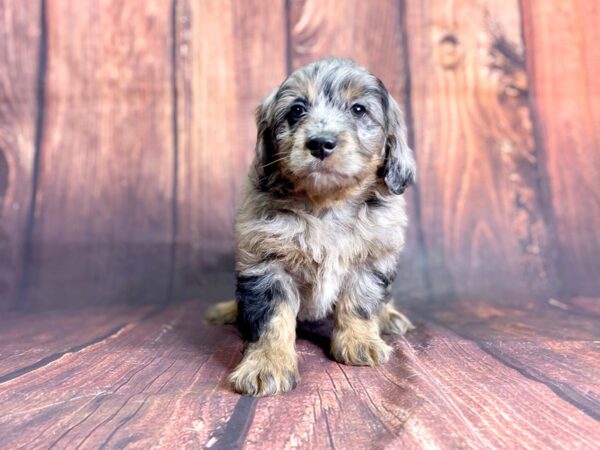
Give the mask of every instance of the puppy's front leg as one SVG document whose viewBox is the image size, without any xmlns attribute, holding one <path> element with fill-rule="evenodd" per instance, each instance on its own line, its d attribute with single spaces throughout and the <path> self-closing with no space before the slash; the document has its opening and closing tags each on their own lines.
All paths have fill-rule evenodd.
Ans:
<svg viewBox="0 0 600 450">
<path fill-rule="evenodd" d="M 298 298 L 296 289 L 290 277 L 282 272 L 275 270 L 258 275 L 238 275 L 237 286 L 238 318 L 238 326 L 245 342 L 245 347 L 243 359 L 229 378 L 235 390 L 241 394 L 253 396 L 263 396 L 286 392 L 295 388 L 299 379 L 297 357 L 295 349 L 295 332 L 298 307 Z"/>
<path fill-rule="evenodd" d="M 351 365 L 363 365 L 374 366 L 387 362 L 392 349 L 381 339 L 378 314 L 382 307 L 387 286 L 382 283 L 380 273 L 369 269 L 359 269 L 350 278 L 344 291 L 335 308 L 334 317 L 334 326 L 331 347 L 332 355 L 338 362 Z"/>
</svg>

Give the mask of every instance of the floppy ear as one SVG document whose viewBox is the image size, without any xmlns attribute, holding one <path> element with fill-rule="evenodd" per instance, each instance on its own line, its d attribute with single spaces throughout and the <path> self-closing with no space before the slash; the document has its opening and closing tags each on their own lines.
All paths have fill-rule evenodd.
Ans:
<svg viewBox="0 0 600 450">
<path fill-rule="evenodd" d="M 405 189 L 416 181 L 416 164 L 412 151 L 408 145 L 406 136 L 407 132 L 402 112 L 394 99 L 385 91 L 384 107 L 387 103 L 387 115 L 386 124 L 387 134 L 385 148 L 385 161 L 382 172 L 383 179 L 390 193 L 398 195 L 403 193 Z"/>
<path fill-rule="evenodd" d="M 270 183 L 275 168 L 272 162 L 276 152 L 276 143 L 274 138 L 273 121 L 273 113 L 272 111 L 277 90 L 270 94 L 256 110 L 257 140 L 255 150 L 255 161 L 254 163 L 260 187 L 266 189 Z"/>
</svg>

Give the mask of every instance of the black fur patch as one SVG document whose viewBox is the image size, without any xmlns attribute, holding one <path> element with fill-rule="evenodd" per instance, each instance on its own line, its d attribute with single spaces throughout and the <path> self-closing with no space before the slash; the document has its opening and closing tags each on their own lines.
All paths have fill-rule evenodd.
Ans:
<svg viewBox="0 0 600 450">
<path fill-rule="evenodd" d="M 386 145 L 386 159 L 383 168 L 378 171 L 378 175 L 383 176 L 384 181 L 391 193 L 398 195 L 402 194 L 406 189 L 406 188 L 414 183 L 415 175 L 412 171 L 405 171 L 402 166 L 398 158 L 394 154 L 393 150 L 398 144 L 395 137 L 391 136 L 388 136 L 388 141 Z"/>
<path fill-rule="evenodd" d="M 389 94 L 385 86 L 381 80 L 377 79 L 378 90 L 378 94 L 380 98 L 385 119 L 385 123 L 386 131 L 389 127 L 389 121 L 388 117 L 389 105 Z"/>
<path fill-rule="evenodd" d="M 265 325 L 272 317 L 277 303 L 282 297 L 282 288 L 279 282 L 270 278 L 266 275 L 260 276 L 250 276 L 248 277 L 237 275 L 236 298 L 238 305 L 238 313 L 237 324 L 243 339 L 250 342 L 256 342 L 259 338 Z"/>
<path fill-rule="evenodd" d="M 383 304 L 388 303 L 391 298 L 391 287 L 393 280 L 395 277 L 395 273 L 389 274 L 385 274 L 377 269 L 371 268 L 372 279 L 380 289 L 373 289 L 369 294 L 362 295 L 362 302 L 354 307 L 354 312 L 360 317 L 367 320 L 377 313 Z"/>
<path fill-rule="evenodd" d="M 261 131 L 264 151 L 263 160 L 257 162 L 258 166 L 259 179 L 258 177 L 259 189 L 262 191 L 267 191 L 270 187 L 272 176 L 276 168 L 273 164 L 269 164 L 274 160 L 274 154 L 276 151 L 275 147 L 272 127 L 261 124 L 262 132 Z"/>
<path fill-rule="evenodd" d="M 366 201 L 367 206 L 373 208 L 377 208 L 383 206 L 385 204 L 382 199 L 373 194 L 374 195 L 369 196 Z"/>
<path fill-rule="evenodd" d="M 388 276 L 377 270 L 373 270 L 373 274 L 377 280 L 378 284 L 384 288 L 386 288 L 391 285 L 393 281 L 393 277 Z"/>
<path fill-rule="evenodd" d="M 265 154 L 262 161 L 258 161 L 257 172 L 258 176 L 256 180 L 256 189 L 261 192 L 268 192 L 277 197 L 284 197 L 293 188 L 293 184 L 282 176 L 278 164 L 274 163 L 275 159 L 276 148 L 273 135 L 273 129 L 270 127 L 266 127 L 263 132 L 264 150 Z"/>
</svg>

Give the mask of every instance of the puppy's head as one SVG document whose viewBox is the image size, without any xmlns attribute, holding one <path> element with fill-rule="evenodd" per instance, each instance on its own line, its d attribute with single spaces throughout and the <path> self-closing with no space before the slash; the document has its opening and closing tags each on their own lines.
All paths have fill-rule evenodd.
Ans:
<svg viewBox="0 0 600 450">
<path fill-rule="evenodd" d="M 274 93 L 270 95 L 258 109 L 257 118 L 258 133 L 256 167 L 260 187 L 264 190 L 291 189 L 317 195 L 326 195 L 362 184 L 366 179 L 381 180 L 392 194 L 401 194 L 415 179 L 415 162 L 406 141 L 406 131 L 401 111 L 380 80 L 365 69 L 346 59 L 332 58 L 307 65 L 293 72 Z"/>
</svg>

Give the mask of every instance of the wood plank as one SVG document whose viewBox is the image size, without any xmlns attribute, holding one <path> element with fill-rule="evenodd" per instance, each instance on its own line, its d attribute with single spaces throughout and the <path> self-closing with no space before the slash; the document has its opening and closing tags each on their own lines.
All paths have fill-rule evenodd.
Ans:
<svg viewBox="0 0 600 450">
<path fill-rule="evenodd" d="M 285 79 L 285 27 L 284 2 L 246 1 L 242 2 L 213 0 L 200 2 L 177 1 L 176 23 L 177 31 L 177 102 L 179 163 L 178 172 L 178 197 L 177 272 L 182 276 L 178 281 L 178 289 L 189 289 L 207 279 L 201 274 L 206 270 L 233 270 L 233 220 L 241 187 L 254 154 L 256 135 L 254 111 L 262 100 Z"/>
<path fill-rule="evenodd" d="M 597 297 L 577 297 L 569 299 L 569 307 L 574 307 L 578 311 L 584 314 L 593 316 L 600 317 L 600 303 Z"/>
<path fill-rule="evenodd" d="M 468 0 L 449 4 L 442 0 L 407 2 L 407 17 L 412 88 L 412 101 L 416 148 L 420 171 L 420 191 L 423 234 L 433 273 L 435 298 L 441 298 L 458 292 L 458 297 L 492 293 L 502 299 L 515 292 L 529 292 L 541 296 L 554 289 L 553 249 L 549 241 L 549 222 L 538 180 L 539 163 L 528 103 L 528 85 L 521 34 L 518 0 Z"/>
<path fill-rule="evenodd" d="M 199 326 L 205 305 L 189 301 L 142 320 L 141 312 L 138 320 L 117 334 L 8 382 L 0 383 L 0 445 L 7 448 L 55 445 L 59 448 L 123 447 L 127 444 L 140 448 L 159 446 L 171 448 L 255 448 L 295 446 L 317 448 L 429 447 L 434 448 L 527 448 L 593 448 L 599 437 L 597 421 L 560 397 L 544 383 L 529 378 L 481 349 L 480 344 L 427 321 L 405 339 L 390 339 L 395 351 L 391 363 L 378 369 L 342 366 L 327 358 L 322 347 L 327 347 L 330 325 L 307 327 L 298 343 L 302 381 L 296 390 L 284 396 L 252 400 L 232 393 L 224 378 L 240 358 L 241 343 L 234 327 Z M 573 362 L 600 365 L 598 354 L 587 353 L 580 361 L 576 355 L 581 342 L 564 340 L 561 345 Z M 543 344 L 555 327 L 552 322 L 539 323 L 540 339 L 530 341 L 531 345 Z M 499 328 L 489 336 L 494 343 L 504 345 L 515 336 L 510 330 L 504 335 Z M 533 367 L 544 371 L 548 358 L 532 358 Z M 585 389 L 584 378 L 566 380 Z M 574 327 L 572 333 L 583 333 Z"/>
<path fill-rule="evenodd" d="M 289 9 L 290 45 L 290 60 L 291 70 L 313 61 L 330 56 L 349 57 L 372 71 L 382 80 L 392 95 L 403 107 L 410 123 L 410 105 L 408 95 L 410 84 L 403 24 L 403 0 L 394 1 L 382 0 L 366 2 L 358 0 L 328 0 L 324 1 L 302 0 L 291 0 Z M 423 298 L 425 294 L 425 284 L 424 273 L 426 266 L 423 250 L 419 242 L 419 231 L 420 225 L 417 211 L 418 193 L 416 189 L 412 188 L 405 193 L 410 223 L 407 235 L 407 244 L 400 262 L 400 270 L 396 281 L 396 285 L 399 298 Z"/>
<path fill-rule="evenodd" d="M 600 79 L 597 75 L 600 70 L 600 49 L 597 44 L 600 39 L 600 4 L 593 1 L 523 0 L 524 32 L 527 49 L 527 62 L 530 69 L 534 108 L 540 144 L 544 151 L 543 155 L 556 223 L 560 257 L 559 268 L 565 287 L 565 295 L 598 295 L 600 291 L 598 272 L 600 265 L 600 237 L 598 230 L 600 223 L 600 143 Z"/>
<path fill-rule="evenodd" d="M 41 365 L 49 363 L 65 354 L 105 338 L 118 332 L 140 315 L 148 314 L 153 309 L 149 306 L 140 307 L 132 311 L 130 307 L 122 305 L 114 305 L 98 310 L 83 308 L 66 313 L 62 311 L 40 312 L 34 314 L 26 313 L 5 313 L 0 320 L 0 380 L 5 380 L 17 376 L 26 370 L 32 370 Z"/>
<path fill-rule="evenodd" d="M 156 0 L 146 2 L 142 5 L 113 0 L 80 2 L 75 9 L 71 3 L 47 0 L 48 64 L 46 82 L 46 118 L 42 144 L 33 241 L 34 249 L 27 296 L 28 306 L 47 307 L 61 305 L 151 302 L 164 301 L 167 295 L 171 262 L 173 190 L 173 155 L 170 9 L 167 3 Z"/>
<path fill-rule="evenodd" d="M 474 341 L 488 354 L 531 379 L 546 385 L 562 398 L 570 402 L 595 419 L 600 421 L 600 388 L 597 382 L 600 376 L 600 356 L 597 349 L 600 338 L 600 318 L 581 309 L 576 300 L 565 302 L 552 299 L 545 302 L 521 300 L 518 306 L 508 306 L 487 301 L 458 301 L 450 303 L 441 303 L 435 307 L 414 304 L 414 312 L 424 320 L 434 322 L 449 329 L 463 337 Z"/>
<path fill-rule="evenodd" d="M 27 9 L 9 0 L 0 0 L 0 66 L 3 72 L 0 81 L 0 312 L 16 304 L 18 288 L 22 274 L 24 245 L 30 208 L 34 171 L 34 157 L 36 149 L 36 124 L 39 117 L 39 104 L 42 93 L 38 91 L 40 60 L 41 30 L 40 23 L 40 2 L 29 2 Z"/>
<path fill-rule="evenodd" d="M 301 360 L 302 383 L 310 385 L 300 387 L 290 395 L 293 401 L 283 397 L 262 399 L 246 442 L 247 448 L 259 448 L 261 443 L 270 438 L 286 444 L 312 448 L 371 448 L 375 446 L 388 448 L 560 448 L 564 445 L 591 447 L 600 435 L 596 420 L 557 397 L 546 385 L 529 379 L 482 351 L 477 344 L 433 324 L 421 322 L 417 331 L 402 339 L 392 341 L 396 353 L 389 364 L 377 369 L 348 367 L 324 361 L 317 365 L 312 358 L 323 355 L 318 349 L 304 349 Z M 280 417 L 284 410 L 288 416 L 299 417 L 273 427 L 273 417 Z M 590 374 L 587 380 L 571 379 L 583 391 L 589 387 Z M 548 361 L 540 357 L 532 368 L 542 368 Z M 575 428 L 563 429 L 565 422 L 573 423 Z M 594 368 L 600 363 L 597 353 L 593 359 Z M 570 346 L 564 342 L 572 351 L 579 345 Z"/>
<path fill-rule="evenodd" d="M 6 420 L 0 423 L 0 445 L 5 446 L 20 445 L 30 447 L 55 445 L 59 448 L 71 448 L 79 444 L 86 448 L 95 448 L 104 444 L 120 446 L 126 441 L 141 448 L 159 444 L 179 448 L 208 441 L 212 426 L 230 415 L 239 397 L 226 388 L 225 377 L 239 356 L 239 339 L 233 327 L 221 328 L 201 326 L 203 307 L 196 302 L 169 308 L 161 314 L 143 319 L 143 313 L 139 312 L 137 321 L 111 337 L 67 355 L 51 364 L 0 385 L 0 397 L 8 401 L 0 404 L 0 411 Z M 25 392 L 31 402 L 21 403 Z M 224 345 L 222 352 L 215 354 L 214 349 Z"/>
</svg>

